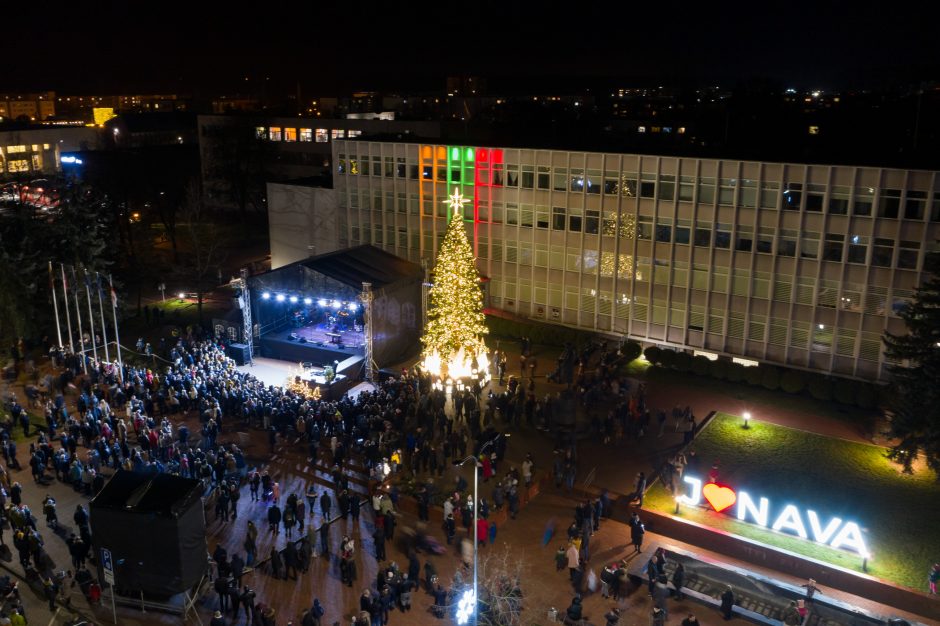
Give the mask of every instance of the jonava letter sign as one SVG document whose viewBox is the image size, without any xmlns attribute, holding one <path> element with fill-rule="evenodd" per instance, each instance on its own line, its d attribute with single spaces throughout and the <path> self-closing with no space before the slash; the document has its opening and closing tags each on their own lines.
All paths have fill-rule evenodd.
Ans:
<svg viewBox="0 0 940 626">
<path fill-rule="evenodd" d="M 865 558 L 870 557 L 860 528 L 856 522 L 845 522 L 837 517 L 832 517 L 824 526 L 815 510 L 806 510 L 805 514 L 793 504 L 785 505 L 770 524 L 770 501 L 762 496 L 756 501 L 745 491 L 736 492 L 730 487 L 713 483 L 704 484 L 700 478 L 686 475 L 682 480 L 690 486 L 688 495 L 679 496 L 679 502 L 688 505 L 699 506 L 703 497 L 716 512 L 722 512 L 735 505 L 734 515 L 738 520 L 778 531 L 787 532 L 805 540 L 810 540 L 837 549 L 854 552 Z"/>
</svg>

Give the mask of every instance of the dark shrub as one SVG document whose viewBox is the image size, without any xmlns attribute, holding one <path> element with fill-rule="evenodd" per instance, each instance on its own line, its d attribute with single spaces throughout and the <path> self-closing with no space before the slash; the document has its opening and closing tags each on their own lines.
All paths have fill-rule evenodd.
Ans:
<svg viewBox="0 0 940 626">
<path fill-rule="evenodd" d="M 692 370 L 696 375 L 703 376 L 708 375 L 710 362 L 708 358 L 702 355 L 697 355 L 692 360 Z"/>
<path fill-rule="evenodd" d="M 816 376 L 809 382 L 809 390 L 811 394 L 815 399 L 823 401 L 832 401 L 832 381 L 828 378 L 821 376 Z"/>
<path fill-rule="evenodd" d="M 645 357 L 649 362 L 654 364 L 658 364 L 662 350 L 656 346 L 649 346 L 643 351 Z"/>
<path fill-rule="evenodd" d="M 780 373 L 778 369 L 772 366 L 764 367 L 763 366 L 758 369 L 763 370 L 761 378 L 761 385 L 768 390 L 775 390 L 779 388 L 780 384 Z"/>
<path fill-rule="evenodd" d="M 803 391 L 806 386 L 806 381 L 805 376 L 802 371 L 789 369 L 785 372 L 781 378 L 780 385 L 782 389 L 788 393 L 797 394 Z"/>
<path fill-rule="evenodd" d="M 733 364 L 729 361 L 721 359 L 709 362 L 709 372 L 710 376 L 721 381 L 727 379 L 729 375 L 730 367 Z"/>
<path fill-rule="evenodd" d="M 674 361 L 674 368 L 681 372 L 685 372 L 694 371 L 694 366 L 692 356 L 686 352 L 677 352 Z"/>
</svg>

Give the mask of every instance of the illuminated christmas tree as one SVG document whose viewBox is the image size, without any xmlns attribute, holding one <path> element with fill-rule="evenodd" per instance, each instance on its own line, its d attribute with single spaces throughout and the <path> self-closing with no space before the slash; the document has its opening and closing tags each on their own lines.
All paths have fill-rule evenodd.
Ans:
<svg viewBox="0 0 940 626">
<path fill-rule="evenodd" d="M 463 205 L 467 200 L 456 190 L 450 198 L 451 218 L 432 273 L 432 284 L 429 295 L 428 323 L 422 338 L 425 369 L 440 378 L 458 380 L 488 370 L 485 347 L 481 336 L 487 332 L 483 310 L 483 295 L 472 249 L 467 237 L 463 221 Z"/>
</svg>

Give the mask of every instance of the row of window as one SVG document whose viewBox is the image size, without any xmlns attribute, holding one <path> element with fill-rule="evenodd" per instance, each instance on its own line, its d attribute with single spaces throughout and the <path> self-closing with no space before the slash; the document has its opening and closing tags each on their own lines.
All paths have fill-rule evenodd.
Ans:
<svg viewBox="0 0 940 626">
<path fill-rule="evenodd" d="M 10 158 L 5 160 L 0 154 L 0 173 L 24 173 L 32 171 L 42 171 L 43 161 L 42 154 L 32 154 L 30 159 L 22 158 Z"/>
<path fill-rule="evenodd" d="M 655 222 L 647 216 L 622 215 L 619 224 L 615 213 L 559 207 L 553 207 L 550 214 L 547 207 L 508 205 L 488 213 L 485 203 L 480 202 L 477 215 L 480 221 L 504 222 L 508 225 L 613 236 L 623 239 L 634 239 L 715 248 L 791 257 L 912 270 L 918 269 L 921 242 L 906 240 L 896 241 L 886 238 L 759 227 L 755 234 L 753 226 L 739 225 L 733 236 L 731 223 L 695 222 L 661 218 Z M 395 211 L 417 215 L 419 200 L 418 196 L 375 191 L 373 197 L 363 197 L 363 204 L 371 202 L 374 211 Z M 432 201 L 426 199 L 423 215 L 435 215 Z M 439 202 L 436 215 L 445 218 L 447 206 Z M 358 208 L 359 195 L 351 195 L 352 208 Z M 473 208 L 468 205 L 465 209 L 465 217 L 472 220 Z M 378 224 L 382 219 L 380 213 L 372 219 Z"/>
<path fill-rule="evenodd" d="M 424 165 L 420 169 L 420 179 L 433 182 L 472 183 L 477 175 L 481 184 L 488 186 L 597 194 L 688 202 L 711 205 L 774 209 L 801 210 L 841 215 L 872 216 L 891 219 L 923 220 L 928 213 L 931 221 L 940 221 L 940 191 L 928 199 L 928 191 L 918 190 L 880 189 L 876 195 L 876 188 L 794 183 L 781 183 L 743 179 L 665 175 L 609 172 L 602 176 L 600 171 L 575 169 L 496 164 L 476 172 L 471 168 Z M 350 157 L 340 154 L 336 171 L 341 174 L 419 179 L 419 167 L 401 157 Z"/>
<path fill-rule="evenodd" d="M 31 150 L 33 152 L 39 152 L 42 150 L 51 150 L 51 145 L 47 143 L 42 144 L 16 145 L 0 146 L 0 156 L 5 155 L 26 153 Z"/>
<path fill-rule="evenodd" d="M 260 126 L 255 128 L 255 138 L 276 142 L 304 142 L 327 143 L 332 139 L 352 138 L 361 136 L 361 131 L 340 129 L 278 127 L 274 126 L 268 127 Z"/>
<path fill-rule="evenodd" d="M 858 344 L 858 358 L 878 362 L 882 349 L 881 335 L 877 333 L 802 321 L 751 314 L 749 321 L 743 312 L 727 311 L 718 307 L 691 306 L 687 309 L 679 306 L 669 307 L 665 300 L 653 299 L 651 307 L 648 298 L 601 292 L 588 288 L 567 287 L 562 293 L 561 288 L 533 286 L 529 281 L 508 281 L 494 279 L 490 284 L 490 303 L 508 308 L 523 307 L 529 304 L 548 308 L 549 317 L 556 317 L 564 309 L 582 314 L 613 315 L 620 318 L 725 336 L 729 338 L 744 339 L 776 346 L 810 350 L 819 353 L 850 357 L 855 357 Z"/>
</svg>

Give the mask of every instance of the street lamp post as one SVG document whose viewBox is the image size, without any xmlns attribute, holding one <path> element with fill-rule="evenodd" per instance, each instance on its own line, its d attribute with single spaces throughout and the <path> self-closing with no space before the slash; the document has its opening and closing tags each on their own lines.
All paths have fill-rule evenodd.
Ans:
<svg viewBox="0 0 940 626">
<path fill-rule="evenodd" d="M 478 529 L 478 508 L 479 503 L 478 494 L 478 473 L 479 461 L 476 455 L 471 455 L 460 461 L 454 461 L 454 465 L 458 467 L 462 466 L 468 462 L 473 460 L 473 533 L 474 537 L 473 556 L 473 620 L 474 624 L 478 624 L 478 618 L 477 611 L 479 603 L 478 588 L 478 548 L 479 544 Z M 481 454 L 490 446 L 494 444 L 501 436 L 509 437 L 510 433 L 500 433 L 500 434 L 483 444 L 478 453 Z"/>
</svg>

